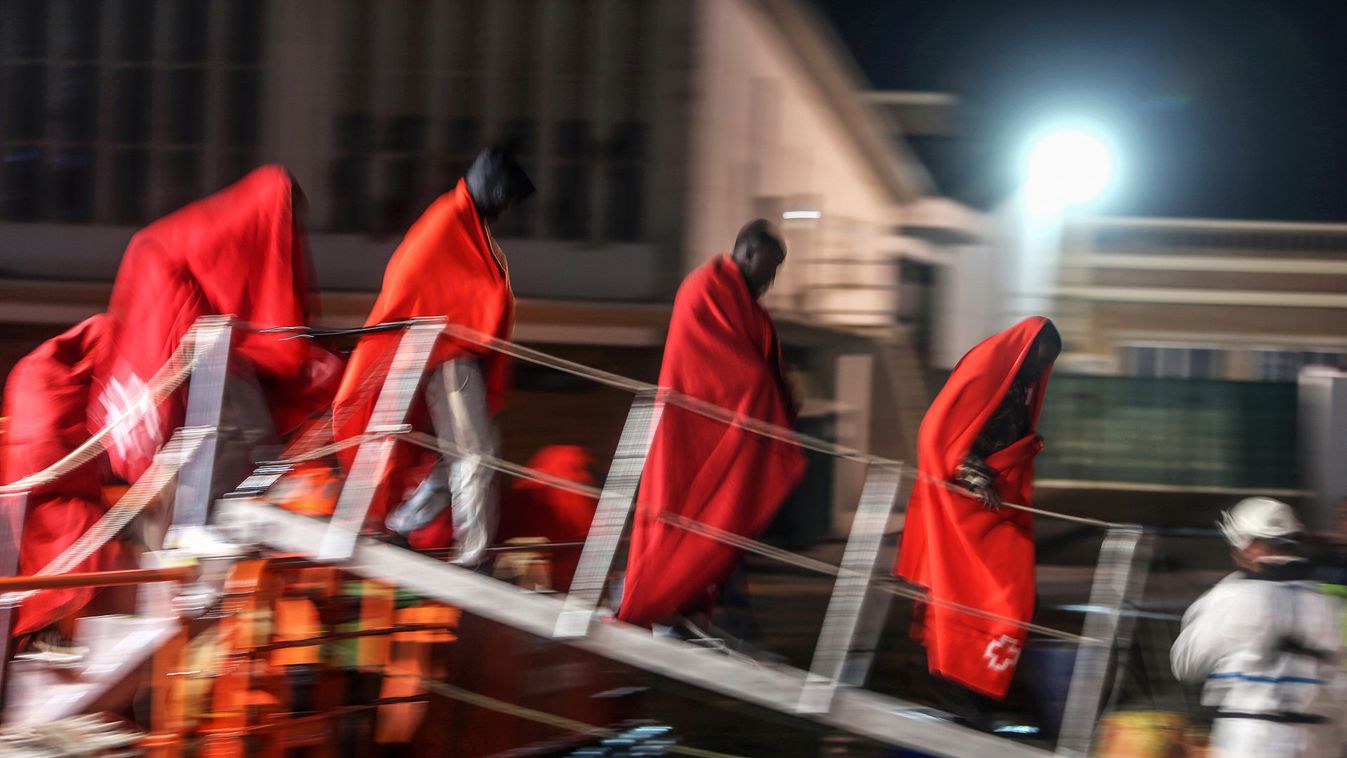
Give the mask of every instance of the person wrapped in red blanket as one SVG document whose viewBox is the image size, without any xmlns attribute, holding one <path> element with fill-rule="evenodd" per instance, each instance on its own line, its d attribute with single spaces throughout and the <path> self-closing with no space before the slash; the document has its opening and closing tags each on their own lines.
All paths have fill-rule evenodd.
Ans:
<svg viewBox="0 0 1347 758">
<path fill-rule="evenodd" d="M 253 327 L 305 326 L 309 315 L 308 284 L 311 280 L 307 247 L 294 210 L 299 191 L 283 167 L 269 166 L 257 169 L 231 187 L 158 220 L 133 237 L 119 269 L 107 315 L 95 317 L 44 344 L 19 362 L 8 378 L 4 397 L 10 424 L 0 462 L 6 482 L 38 472 L 86 441 L 92 433 L 141 401 L 148 384 L 196 320 L 203 315 L 232 314 Z M 183 423 L 186 391 L 178 391 L 159 407 L 146 409 L 139 422 L 117 427 L 109 438 L 106 461 L 95 462 L 31 495 L 21 549 L 21 573 L 32 573 L 56 558 L 106 511 L 102 487 L 119 481 L 131 484 L 144 473 L 168 434 Z M 325 404 L 340 376 L 338 358 L 301 340 L 283 341 L 282 335 L 243 332 L 234 339 L 235 365 L 256 371 L 264 392 L 251 394 L 263 408 L 251 417 L 271 433 L 272 418 L 281 429 Z M 93 596 L 92 590 L 40 592 L 24 602 L 19 615 L 19 634 L 35 631 L 80 610 Z M 115 539 L 77 570 L 111 568 L 123 548 Z"/>
<path fill-rule="evenodd" d="M 549 543 L 582 542 L 586 539 L 597 507 L 597 499 L 586 494 L 565 490 L 540 481 L 520 479 L 514 482 L 502 499 L 500 521 L 496 539 L 501 542 L 517 539 L 541 538 Z M 529 461 L 527 467 L 556 478 L 582 485 L 592 486 L 595 482 L 589 468 L 593 459 L 583 447 L 569 445 L 551 445 L 541 448 Z M 581 547 L 577 546 L 545 548 L 550 559 L 551 587 L 560 592 L 568 591 L 578 565 Z"/>
<path fill-rule="evenodd" d="M 96 315 L 43 344 L 15 364 L 6 381 L 3 404 L 7 425 L 0 454 L 0 479 L 8 484 L 41 472 L 89 439 L 86 417 L 95 366 L 107 346 L 106 335 L 109 324 L 106 316 Z M 102 495 L 103 475 L 101 461 L 93 460 L 58 480 L 33 489 L 28 495 L 19 558 L 19 575 L 32 575 L 61 553 L 104 514 Z M 14 634 L 21 637 L 39 630 L 87 604 L 94 595 L 93 588 L 46 590 L 27 599 L 18 609 Z M 119 544 L 115 541 L 76 567 L 75 571 L 100 571 L 123 567 Z"/>
<path fill-rule="evenodd" d="M 90 428 L 98 429 L 138 399 L 153 375 L 166 363 L 192 325 L 203 315 L 231 314 L 250 329 L 236 332 L 232 354 L 237 364 L 256 372 L 277 431 L 283 435 L 330 401 L 340 378 L 340 360 L 311 342 L 255 331 L 262 328 L 307 325 L 312 311 L 308 290 L 312 278 L 308 247 L 295 210 L 296 201 L 302 197 L 286 169 L 271 164 L 254 170 L 233 185 L 157 220 L 134 236 L 122 259 L 109 303 L 111 345 L 95 372 L 95 395 L 89 409 Z M 186 392 L 178 392 L 141 423 L 114 435 L 108 453 L 113 473 L 125 482 L 135 482 L 148 467 L 159 447 L 183 421 Z"/>
<path fill-rule="evenodd" d="M 665 511 L 752 539 L 762 532 L 801 477 L 806 463 L 797 447 L 674 405 L 666 405 L 650 451 L 638 494 L 619 619 L 648 626 L 706 606 L 710 594 L 733 570 L 740 555 L 736 549 L 661 519 Z M 780 342 L 773 321 L 757 301 L 772 282 L 786 254 L 784 243 L 768 221 L 758 220 L 743 227 L 731 256 L 719 256 L 687 276 L 676 297 L 660 375 L 660 385 L 729 410 L 737 415 L 791 428 L 798 409 L 786 377 Z"/>
<path fill-rule="evenodd" d="M 982 694 L 1004 698 L 1026 639 L 1026 630 L 1015 622 L 1029 622 L 1035 604 L 1035 558 L 1031 514 L 1000 506 L 1004 502 L 1027 505 L 1031 503 L 1034 459 L 1044 444 L 1035 431 L 1052 363 L 1060 351 L 1060 337 L 1049 319 L 1034 316 L 978 344 L 962 358 L 925 415 L 918 434 L 919 477 L 910 499 L 895 574 L 929 591 L 933 601 L 921 607 L 913 635 L 925 644 L 930 671 Z M 978 615 L 952 607 L 951 603 L 972 607 L 991 615 Z"/>
<path fill-rule="evenodd" d="M 523 170 L 500 149 L 483 150 L 458 186 L 435 201 L 411 227 L 388 264 L 379 296 L 365 324 L 369 326 L 419 317 L 441 317 L 491 337 L 508 341 L 513 330 L 514 300 L 505 257 L 487 227 L 535 189 Z M 448 459 L 398 444 L 377 490 L 368 515 L 419 549 L 447 547 L 455 538 L 462 549 L 456 561 L 469 566 L 481 561 L 495 527 L 491 470 L 473 455 Z M 441 441 L 490 456 L 496 444 L 489 417 L 502 406 L 508 379 L 508 363 L 503 355 L 477 345 L 442 337 L 431 356 L 422 401 L 412 409 L 412 423 L 424 428 L 428 421 Z M 364 433 L 401 335 L 387 331 L 364 337 L 351 356 L 333 407 L 334 437 L 340 441 Z M 355 450 L 350 448 L 341 459 L 348 471 L 354 460 Z M 417 481 L 414 471 L 424 475 L 415 491 L 404 501 L 405 491 Z M 452 518 L 441 518 L 453 499 Z"/>
</svg>

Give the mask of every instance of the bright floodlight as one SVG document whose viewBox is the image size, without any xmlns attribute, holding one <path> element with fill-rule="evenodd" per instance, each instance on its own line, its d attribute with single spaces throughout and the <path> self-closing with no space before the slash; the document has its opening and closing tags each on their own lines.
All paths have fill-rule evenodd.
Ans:
<svg viewBox="0 0 1347 758">
<path fill-rule="evenodd" d="M 1061 211 L 1073 206 L 1080 206 L 1096 200 L 1108 189 L 1114 173 L 1113 157 L 1109 147 L 1101 137 L 1079 129 L 1067 129 L 1049 133 L 1038 140 L 1031 148 L 1027 156 L 1025 186 L 1026 198 L 1033 209 L 1044 211 Z"/>
</svg>

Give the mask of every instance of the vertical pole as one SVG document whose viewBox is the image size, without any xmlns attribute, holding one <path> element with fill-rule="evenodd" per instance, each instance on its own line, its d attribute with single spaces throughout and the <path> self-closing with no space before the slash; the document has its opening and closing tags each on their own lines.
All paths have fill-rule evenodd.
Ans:
<svg viewBox="0 0 1347 758">
<path fill-rule="evenodd" d="M 866 596 L 864 610 L 859 619 L 853 636 L 848 658 L 843 668 L 840 683 L 850 686 L 864 687 L 872 667 L 894 598 L 893 594 L 871 584 Z M 876 573 L 885 572 L 894 565 L 897 549 L 897 538 L 890 544 L 884 544 L 882 534 L 880 547 L 874 563 Z M 900 482 L 894 504 L 904 504 L 908 501 L 915 478 L 911 477 L 902 477 L 900 472 Z"/>
<path fill-rule="evenodd" d="M 853 646 L 866 606 L 868 591 L 881 550 L 883 534 L 900 486 L 902 466 L 895 464 L 873 464 L 864 484 L 859 505 L 841 564 L 842 573 L 837 578 L 818 640 L 810 672 L 806 678 L 797 708 L 801 713 L 821 713 L 829 711 L 834 693 L 839 684 L 845 684 L 844 675 L 853 656 Z M 868 659 L 872 659 L 873 651 L 856 651 Z"/>
<path fill-rule="evenodd" d="M 1109 668 L 1109 660 L 1116 641 L 1121 637 L 1130 638 L 1131 617 L 1123 618 L 1122 610 L 1141 590 L 1147 574 L 1150 542 L 1143 529 L 1137 526 L 1117 526 L 1109 529 L 1102 545 L 1090 597 L 1090 615 L 1086 618 L 1083 633 L 1090 641 L 1082 642 L 1078 647 L 1064 712 L 1063 724 L 1056 751 L 1061 755 L 1084 756 L 1089 755 Z"/>
<path fill-rule="evenodd" d="M 20 546 L 27 507 L 28 493 L 0 494 L 0 576 L 16 576 L 19 568 Z M 0 634 L 5 635 L 0 643 L 0 685 L 0 713 L 7 704 L 9 679 L 7 675 L 12 652 L 11 647 L 16 603 L 0 603 Z"/>
<path fill-rule="evenodd" d="M 207 522 L 223 402 L 233 330 L 230 317 L 210 316 L 199 319 L 193 329 L 194 349 L 198 359 L 190 381 L 184 427 L 209 429 L 193 457 L 180 474 L 173 506 L 171 529 L 201 527 Z"/>
<path fill-rule="evenodd" d="M 580 558 L 575 576 L 554 630 L 555 638 L 572 638 L 584 636 L 602 593 L 633 504 L 639 482 L 663 409 L 663 401 L 656 390 L 639 394 L 632 404 Z"/>
<path fill-rule="evenodd" d="M 444 327 L 444 319 L 427 319 L 418 321 L 405 331 L 394 356 L 367 428 L 367 433 L 380 433 L 385 436 L 361 444 L 318 552 L 317 559 L 325 561 L 346 560 L 352 555 L 358 535 L 363 526 L 374 495 L 384 473 L 396 441 L 392 435 L 404 425 L 432 351 Z"/>
</svg>

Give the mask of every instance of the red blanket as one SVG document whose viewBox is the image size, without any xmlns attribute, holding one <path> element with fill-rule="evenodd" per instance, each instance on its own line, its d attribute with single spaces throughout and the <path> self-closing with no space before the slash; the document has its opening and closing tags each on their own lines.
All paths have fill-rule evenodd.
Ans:
<svg viewBox="0 0 1347 758">
<path fill-rule="evenodd" d="M 308 300 L 309 264 L 305 237 L 297 231 L 292 205 L 293 183 L 288 173 L 278 165 L 258 168 L 233 185 L 160 219 L 137 234 L 127 248 L 115 281 L 108 312 L 113 324 L 107 363 L 97 369 L 90 427 L 99 429 L 107 419 L 124 408 L 167 360 L 194 322 L 203 315 L 229 314 L 254 327 L 307 325 L 310 309 Z M 338 375 L 335 358 L 304 340 L 283 340 L 283 335 L 240 332 L 235 335 L 234 356 L 252 366 L 266 386 L 279 432 L 286 432 L 329 401 Z M 159 446 L 182 421 L 186 392 L 179 392 L 158 410 L 157 418 L 116 437 L 109 453 L 114 474 L 132 483 L 146 470 Z"/>
<path fill-rule="evenodd" d="M 9 419 L 0 454 L 0 478 L 8 484 L 47 468 L 90 437 L 86 416 L 94 372 L 109 324 L 105 316 L 95 316 L 45 343 L 17 362 L 7 378 L 4 394 L 4 414 Z M 101 497 L 102 473 L 97 459 L 57 481 L 32 491 L 27 502 L 27 516 L 21 544 L 19 574 L 30 575 L 41 569 L 70 545 L 105 512 Z M 94 589 L 64 589 L 43 591 L 26 600 L 19 608 L 15 634 L 22 635 L 37 631 L 87 604 L 94 594 Z M 112 542 L 73 570 L 78 571 L 106 570 L 119 567 L 119 543 Z"/>
<path fill-rule="evenodd" d="M 460 181 L 456 188 L 437 199 L 411 227 L 387 266 L 380 295 L 365 325 L 372 325 L 418 317 L 446 316 L 449 321 L 500 339 L 509 339 L 513 329 L 514 300 L 505 263 L 478 214 L 465 183 Z M 401 333 L 380 333 L 364 337 L 351 356 L 333 408 L 334 434 L 339 441 L 365 432 Z M 447 339 L 440 339 L 427 369 L 464 356 L 481 357 L 492 411 L 500 408 L 508 380 L 508 363 L 501 354 Z M 427 456 L 400 443 L 369 513 L 372 518 L 382 518 L 390 507 L 400 501 L 412 478 L 409 471 Z M 436 531 L 435 543 L 451 537 L 451 519 L 446 512 L 443 525 L 432 524 L 425 529 Z M 413 422 L 424 429 L 427 425 L 422 402 L 413 410 Z M 356 452 L 351 448 L 342 459 L 348 470 Z M 422 548 L 436 547 L 417 540 L 413 534 L 413 544 Z"/>
<path fill-rule="evenodd" d="M 680 408 L 667 405 L 642 476 L 619 618 L 638 625 L 659 622 L 706 600 L 709 589 L 724 581 L 738 556 L 738 550 L 657 519 L 664 510 L 752 538 L 764 529 L 803 474 L 805 460 L 797 448 Z M 742 275 L 730 258 L 721 256 L 690 274 L 676 296 L 659 384 L 749 417 L 790 428 L 796 411 L 785 381 L 780 345 L 772 319 L 751 295 Z"/>
<path fill-rule="evenodd" d="M 953 602 L 1019 621 L 1031 620 L 1035 597 L 1035 559 L 1031 514 L 1008 508 L 993 512 L 977 501 L 939 484 L 949 482 L 1009 390 L 1045 320 L 1034 316 L 979 344 L 961 360 L 923 418 L 918 437 L 918 463 L 922 477 L 915 485 L 909 504 L 895 574 L 928 589 L 936 602 L 924 606 L 924 618 L 913 633 L 926 645 L 930 671 L 996 698 L 1005 696 L 1028 632 L 1012 623 L 976 616 L 940 603 Z M 1043 444 L 1033 433 L 988 458 L 986 463 L 998 474 L 994 486 L 1006 502 L 1031 504 L 1034 458 Z M 1033 391 L 1029 414 L 1035 427 L 1049 376 L 1045 370 Z"/>
<path fill-rule="evenodd" d="M 560 489 L 541 482 L 519 479 L 511 486 L 503 498 L 496 540 L 502 542 L 515 538 L 544 537 L 550 542 L 580 542 L 586 539 L 597 507 L 597 500 L 589 496 Z M 528 467 L 564 480 L 586 485 L 595 484 L 589 468 L 592 461 L 588 453 L 579 446 L 555 445 L 542 448 L 528 462 Z M 568 590 L 578 564 L 581 547 L 550 549 L 552 587 L 561 593 Z"/>
</svg>

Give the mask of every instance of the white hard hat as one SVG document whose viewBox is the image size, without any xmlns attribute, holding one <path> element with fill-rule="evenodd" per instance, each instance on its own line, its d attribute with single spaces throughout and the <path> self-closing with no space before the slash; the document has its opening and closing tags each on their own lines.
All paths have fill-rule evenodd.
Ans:
<svg viewBox="0 0 1347 758">
<path fill-rule="evenodd" d="M 1290 506 L 1283 502 L 1267 497 L 1253 497 L 1244 499 L 1223 513 L 1218 526 L 1229 543 L 1238 549 L 1246 549 L 1254 539 L 1292 539 L 1303 531 L 1303 527 Z"/>
</svg>

